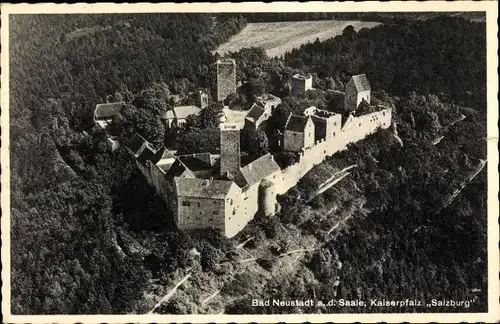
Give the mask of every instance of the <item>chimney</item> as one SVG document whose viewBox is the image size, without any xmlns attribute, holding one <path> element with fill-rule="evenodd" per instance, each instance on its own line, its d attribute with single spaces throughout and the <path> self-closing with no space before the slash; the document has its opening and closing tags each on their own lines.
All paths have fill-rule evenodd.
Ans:
<svg viewBox="0 0 500 324">
<path fill-rule="evenodd" d="M 232 128 L 220 127 L 220 139 L 221 143 L 220 150 L 220 174 L 221 176 L 228 172 L 233 175 L 237 175 L 240 171 L 240 130 L 236 128 Z"/>
</svg>

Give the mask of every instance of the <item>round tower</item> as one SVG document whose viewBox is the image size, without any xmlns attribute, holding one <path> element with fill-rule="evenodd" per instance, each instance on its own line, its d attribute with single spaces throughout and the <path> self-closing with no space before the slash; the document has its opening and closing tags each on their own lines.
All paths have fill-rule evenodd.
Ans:
<svg viewBox="0 0 500 324">
<path fill-rule="evenodd" d="M 267 180 L 263 180 L 259 187 L 259 209 L 263 215 L 268 216 L 272 216 L 277 212 L 276 209 L 277 202 L 276 197 L 276 185 L 272 182 Z"/>
</svg>

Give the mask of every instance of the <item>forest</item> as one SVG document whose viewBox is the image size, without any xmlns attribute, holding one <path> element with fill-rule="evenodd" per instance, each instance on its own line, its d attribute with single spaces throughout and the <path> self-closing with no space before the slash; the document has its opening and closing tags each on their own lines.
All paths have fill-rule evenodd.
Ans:
<svg viewBox="0 0 500 324">
<path fill-rule="evenodd" d="M 221 107 L 213 104 L 199 117 L 189 119 L 187 130 L 170 135 L 155 118 L 171 106 L 167 99 L 172 93 L 187 97 L 199 88 L 215 89 L 214 49 L 244 27 L 247 22 L 287 19 L 269 15 L 235 14 L 116 14 L 110 15 L 15 15 L 10 17 L 10 81 L 11 237 L 12 314 L 118 314 L 147 312 L 188 267 L 195 269 L 200 280 L 226 286 L 221 295 L 229 298 L 220 307 L 227 313 L 298 311 L 293 309 L 255 309 L 247 301 L 268 296 L 367 298 L 397 297 L 475 299 L 470 311 L 486 310 L 486 170 L 481 171 L 450 204 L 445 203 L 455 189 L 460 188 L 486 155 L 486 95 L 485 24 L 456 17 L 441 16 L 424 21 L 404 18 L 388 18 L 377 28 L 356 32 L 348 27 L 341 36 L 308 44 L 279 58 L 270 59 L 262 49 L 252 48 L 229 54 L 238 61 L 237 79 L 246 81 L 226 103 L 247 110 L 257 95 L 267 92 L 280 96 L 284 100 L 267 123 L 268 144 L 262 133 L 245 136 L 258 140 L 242 143 L 251 155 L 272 149 L 282 160 L 292 159 L 279 151 L 276 140 L 289 112 L 297 113 L 310 105 L 333 111 L 341 108 L 343 87 L 351 74 L 366 73 L 373 87 L 374 103 L 385 102 L 392 107 L 401 145 L 389 131 L 376 135 L 327 160 L 327 170 L 358 164 L 349 179 L 305 204 L 296 198 L 311 189 L 306 181 L 281 198 L 283 211 L 271 220 L 256 219 L 236 240 L 228 241 L 216 233 L 184 233 L 176 229 L 169 211 L 148 185 L 125 150 L 109 153 L 103 143 L 103 133 L 93 129 L 92 113 L 97 103 L 123 99 L 127 104 L 116 129 L 124 139 L 138 131 L 157 146 L 172 142 L 186 154 L 198 150 L 218 152 L 216 117 Z M 321 249 L 307 253 L 289 276 L 277 276 L 263 282 L 250 272 L 223 273 L 219 264 L 231 259 L 232 247 L 249 234 L 259 237 L 252 249 L 258 249 L 258 242 L 284 241 L 285 228 L 322 243 Z M 338 204 L 353 211 L 361 200 L 368 211 L 358 212 L 341 230 L 326 238 L 324 231 L 331 223 L 313 218 Z M 312 73 L 315 89 L 302 98 L 290 98 L 290 78 L 294 73 Z M 193 312 L 197 290 L 190 296 L 186 291 L 159 310 L 164 313 Z M 327 14 L 316 14 L 304 19 L 325 19 Z M 258 269 L 269 269 L 273 264 L 265 260 Z M 309 309 L 302 312 L 326 312 L 332 309 Z M 220 311 L 215 305 L 199 311 Z M 193 248 L 200 253 L 200 260 L 192 257 Z M 334 270 L 339 260 L 344 264 L 341 271 Z"/>
</svg>

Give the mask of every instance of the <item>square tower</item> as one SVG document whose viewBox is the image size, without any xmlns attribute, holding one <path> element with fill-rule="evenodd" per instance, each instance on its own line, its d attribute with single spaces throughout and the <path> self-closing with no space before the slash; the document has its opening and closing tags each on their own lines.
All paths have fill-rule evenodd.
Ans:
<svg viewBox="0 0 500 324">
<path fill-rule="evenodd" d="M 312 77 L 311 75 L 307 75 L 295 74 L 292 78 L 292 95 L 295 96 L 304 95 L 306 91 L 313 89 L 312 86 Z"/>
<path fill-rule="evenodd" d="M 349 82 L 347 83 L 345 91 L 345 99 L 344 106 L 346 111 L 355 111 L 363 100 L 370 104 L 371 96 L 371 88 L 368 80 L 365 74 L 352 76 Z"/>
<path fill-rule="evenodd" d="M 233 125 L 229 125 L 222 123 L 220 125 L 220 175 L 222 176 L 228 173 L 233 177 L 239 175 L 240 171 L 240 131 L 237 127 Z"/>
<path fill-rule="evenodd" d="M 236 92 L 236 63 L 234 59 L 230 59 L 217 60 L 217 101 L 220 102 L 224 100 L 229 94 Z"/>
</svg>

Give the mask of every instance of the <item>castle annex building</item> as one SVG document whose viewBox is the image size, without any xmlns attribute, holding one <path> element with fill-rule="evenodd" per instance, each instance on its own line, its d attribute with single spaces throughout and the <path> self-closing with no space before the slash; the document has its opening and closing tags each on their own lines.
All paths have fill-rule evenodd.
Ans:
<svg viewBox="0 0 500 324">
<path fill-rule="evenodd" d="M 353 76 L 347 84 L 345 94 L 345 111 L 352 111 L 356 110 L 360 103 L 364 100 L 368 103 L 370 103 L 371 95 L 371 88 L 367 78 L 365 74 Z"/>
</svg>

